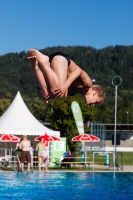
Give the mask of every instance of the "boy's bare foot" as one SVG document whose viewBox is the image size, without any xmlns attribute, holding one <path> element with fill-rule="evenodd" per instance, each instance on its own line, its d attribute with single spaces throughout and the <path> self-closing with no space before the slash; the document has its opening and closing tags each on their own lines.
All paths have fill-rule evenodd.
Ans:
<svg viewBox="0 0 133 200">
<path fill-rule="evenodd" d="M 36 60 L 36 56 L 29 56 L 31 57 L 27 57 L 27 58 L 30 62 L 32 66 L 34 69 L 38 68 L 38 61 Z"/>
<path fill-rule="evenodd" d="M 36 56 L 37 61 L 38 59 L 39 64 L 43 63 L 47 63 L 49 66 L 49 57 L 45 55 L 44 55 L 40 52 L 37 50 L 33 49 L 29 49 L 28 52 L 29 56 Z"/>
</svg>

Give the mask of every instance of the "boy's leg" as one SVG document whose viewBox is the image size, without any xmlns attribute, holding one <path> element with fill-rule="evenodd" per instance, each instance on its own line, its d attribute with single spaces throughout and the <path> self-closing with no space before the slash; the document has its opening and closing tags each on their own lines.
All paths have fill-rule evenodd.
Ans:
<svg viewBox="0 0 133 200">
<path fill-rule="evenodd" d="M 49 88 L 52 94 L 54 95 L 54 91 L 59 88 L 60 85 L 58 76 L 57 76 L 55 72 L 51 69 L 49 61 L 49 57 L 44 55 L 40 52 L 38 50 L 34 50 L 32 49 L 28 51 L 28 54 L 31 56 L 36 56 L 36 58 L 39 64 L 42 68 L 44 71 L 44 73 L 49 85 Z"/>
<path fill-rule="evenodd" d="M 67 89 L 65 84 L 68 76 L 68 62 L 65 57 L 60 55 L 55 55 L 57 56 L 53 57 L 51 64 L 51 67 L 58 77 L 59 78 L 60 88 L 59 88 L 55 91 L 55 95 L 60 98 L 64 96 L 67 96 L 68 91 L 68 87 Z M 67 91 L 64 91 L 59 89 L 63 88 L 61 89 L 66 88 L 65 90 Z"/>
<path fill-rule="evenodd" d="M 46 80 L 44 75 L 40 69 L 39 69 L 38 65 L 38 61 L 37 61 L 35 56 L 32 56 L 27 58 L 30 62 L 34 71 L 40 86 L 42 91 L 43 95 L 45 95 L 45 98 L 44 98 L 47 103 L 47 99 L 49 99 L 51 97 L 48 84 L 47 85 L 47 80 Z"/>
<path fill-rule="evenodd" d="M 68 61 L 63 56 L 57 55 L 59 56 L 55 56 L 52 60 L 51 65 L 52 70 L 55 72 L 59 79 L 60 86 L 61 86 L 65 83 L 67 79 L 68 69 Z"/>
</svg>

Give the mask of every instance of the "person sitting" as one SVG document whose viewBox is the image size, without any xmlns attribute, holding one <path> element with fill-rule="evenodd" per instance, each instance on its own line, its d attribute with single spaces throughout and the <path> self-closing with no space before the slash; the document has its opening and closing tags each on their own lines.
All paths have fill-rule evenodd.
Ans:
<svg viewBox="0 0 133 200">
<path fill-rule="evenodd" d="M 63 156 L 63 160 L 60 162 L 69 162 L 69 158 L 71 154 L 71 151 L 70 150 L 66 150 L 68 151 L 64 152 Z M 69 169 L 69 164 L 61 164 L 61 166 L 65 166 L 65 168 L 68 167 Z"/>
<path fill-rule="evenodd" d="M 33 49 L 29 49 L 28 52 L 29 57 L 26 58 L 30 61 L 37 78 L 41 88 L 43 98 L 47 104 L 49 102 L 47 101 L 56 97 L 60 98 L 64 96 L 72 96 L 78 93 L 79 93 L 85 97 L 86 104 L 89 105 L 93 106 L 96 104 L 103 102 L 105 97 L 105 94 L 102 87 L 98 85 L 92 85 L 92 81 L 91 79 L 86 72 L 79 67 L 76 63 L 69 58 L 69 56 L 61 52 L 57 52 L 48 56 L 47 56 L 43 54 L 37 50 Z M 42 69 L 39 68 L 38 63 L 39 63 Z"/>
<path fill-rule="evenodd" d="M 70 155 L 70 151 L 68 149 L 67 151 L 63 153 L 64 158 L 65 157 L 69 157 Z"/>
</svg>

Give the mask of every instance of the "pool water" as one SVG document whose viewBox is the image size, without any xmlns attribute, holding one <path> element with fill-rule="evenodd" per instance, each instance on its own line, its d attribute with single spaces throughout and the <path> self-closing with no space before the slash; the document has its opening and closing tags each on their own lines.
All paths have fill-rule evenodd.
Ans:
<svg viewBox="0 0 133 200">
<path fill-rule="evenodd" d="M 36 172 L 29 172 L 31 173 L 26 172 L 22 173 L 14 172 L 0 172 L 0 200 L 8 200 L 6 199 L 15 200 L 33 200 L 31 199 L 38 200 L 89 200 L 113 200 L 133 200 L 133 173 L 122 173 L 124 172 L 117 173 L 115 178 L 113 177 L 113 173 L 101 173 L 79 172 L 51 172 L 47 173 L 43 172 L 40 173 Z"/>
</svg>

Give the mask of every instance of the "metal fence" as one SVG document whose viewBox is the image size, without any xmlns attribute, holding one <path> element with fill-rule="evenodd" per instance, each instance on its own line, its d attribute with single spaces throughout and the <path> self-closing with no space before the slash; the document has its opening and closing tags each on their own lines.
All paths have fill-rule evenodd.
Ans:
<svg viewBox="0 0 133 200">
<path fill-rule="evenodd" d="M 85 147 L 86 151 L 92 152 L 97 151 L 105 151 L 105 147 L 106 133 L 106 126 L 102 124 L 95 121 L 93 121 L 90 123 L 91 133 L 91 134 L 97 136 L 99 139 L 100 137 L 100 142 L 87 142 L 85 143 Z"/>
<path fill-rule="evenodd" d="M 6 148 L 0 148 L 0 157 L 6 156 L 7 155 L 11 155 L 11 150 L 10 150 Z"/>
</svg>

